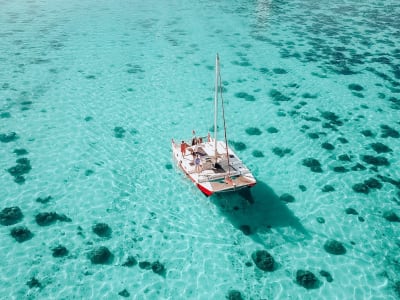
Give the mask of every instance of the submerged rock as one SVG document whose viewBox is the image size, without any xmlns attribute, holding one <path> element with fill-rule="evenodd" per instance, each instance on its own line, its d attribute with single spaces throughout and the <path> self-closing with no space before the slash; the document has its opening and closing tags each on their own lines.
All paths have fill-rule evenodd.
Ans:
<svg viewBox="0 0 400 300">
<path fill-rule="evenodd" d="M 362 183 L 356 183 L 358 184 L 354 184 L 352 187 L 353 190 L 358 193 L 368 194 L 369 192 L 369 188 L 366 184 Z"/>
<path fill-rule="evenodd" d="M 291 154 L 292 152 L 292 150 L 288 148 L 286 148 L 274 147 L 272 150 L 274 154 L 278 155 L 276 156 L 282 157 L 286 155 L 287 154 Z"/>
<path fill-rule="evenodd" d="M 268 129 L 267 127 L 267 132 L 270 133 L 278 133 L 279 130 L 277 128 L 273 127 L 269 127 Z"/>
<path fill-rule="evenodd" d="M 125 289 L 121 291 L 117 294 L 123 297 L 127 297 L 126 298 L 130 296 L 130 293 Z"/>
<path fill-rule="evenodd" d="M 321 144 L 321 147 L 327 150 L 333 150 L 335 149 L 334 145 L 330 144 L 332 143 L 325 142 Z"/>
<path fill-rule="evenodd" d="M 96 223 L 92 228 L 93 232 L 99 236 L 102 237 L 110 237 L 112 232 L 111 228 L 105 223 Z"/>
<path fill-rule="evenodd" d="M 274 271 L 275 269 L 275 261 L 272 256 L 273 255 L 269 254 L 266 250 L 258 250 L 254 252 L 253 252 L 251 256 L 252 259 L 258 268 L 264 271 Z"/>
<path fill-rule="evenodd" d="M 382 125 L 380 126 L 382 131 L 381 137 L 384 138 L 392 137 L 393 138 L 398 138 L 400 137 L 400 133 L 398 131 L 391 127 L 387 125 Z"/>
<path fill-rule="evenodd" d="M 320 286 L 320 282 L 319 280 L 312 272 L 304 270 L 298 270 L 296 273 L 296 282 L 301 286 L 302 286 L 307 289 L 315 289 L 319 287 Z"/>
<path fill-rule="evenodd" d="M 118 126 L 114 128 L 114 136 L 117 138 L 123 138 L 125 134 L 126 130 L 122 127 L 121 127 Z"/>
<path fill-rule="evenodd" d="M 122 266 L 129 267 L 131 267 L 137 264 L 137 261 L 135 257 L 133 256 L 128 256 L 127 260 L 122 264 Z"/>
<path fill-rule="evenodd" d="M 0 213 L 0 224 L 6 226 L 12 225 L 17 223 L 21 221 L 23 217 L 23 216 L 22 212 L 20 208 L 16 206 L 12 207 L 8 207 L 3 209 Z"/>
<path fill-rule="evenodd" d="M 251 233 L 251 227 L 248 225 L 242 225 L 238 228 L 243 232 L 244 235 L 250 235 Z"/>
<path fill-rule="evenodd" d="M 244 298 L 242 296 L 241 292 L 237 290 L 230 290 L 227 295 L 226 298 L 229 300 L 244 300 Z"/>
<path fill-rule="evenodd" d="M 369 164 L 376 166 L 389 166 L 390 164 L 387 158 L 381 156 L 363 155 L 362 158 L 363 161 Z"/>
<path fill-rule="evenodd" d="M 383 214 L 383 216 L 387 221 L 392 222 L 400 222 L 400 217 L 393 211 L 385 211 Z"/>
<path fill-rule="evenodd" d="M 31 279 L 25 284 L 27 284 L 29 288 L 33 288 L 35 287 L 40 288 L 41 286 L 41 284 L 37 278 L 33 277 L 31 277 Z"/>
<path fill-rule="evenodd" d="M 57 247 L 51 249 L 52 251 L 52 256 L 55 257 L 63 257 L 67 255 L 68 255 L 69 250 L 68 252 L 68 250 L 65 246 L 60 245 L 56 246 Z"/>
<path fill-rule="evenodd" d="M 379 154 L 381 153 L 385 153 L 392 152 L 392 149 L 382 143 L 378 142 L 376 143 L 372 143 L 371 146 L 373 150 Z"/>
<path fill-rule="evenodd" d="M 151 263 L 151 268 L 153 272 L 157 274 L 162 275 L 165 273 L 165 268 L 163 264 L 158 261 Z"/>
<path fill-rule="evenodd" d="M 331 192 L 335 191 L 335 188 L 331 185 L 326 185 L 322 188 L 322 192 Z"/>
<path fill-rule="evenodd" d="M 295 201 L 294 195 L 293 197 L 291 194 L 285 193 L 283 194 L 278 198 L 282 201 L 287 203 L 291 203 Z"/>
<path fill-rule="evenodd" d="M 327 282 L 332 282 L 333 280 L 333 279 L 330 273 L 324 270 L 322 270 L 318 273 L 320 273 L 320 275 L 326 278 Z"/>
<path fill-rule="evenodd" d="M 245 130 L 248 135 L 261 135 L 261 133 L 262 133 L 260 129 L 256 127 L 250 127 Z"/>
<path fill-rule="evenodd" d="M 89 254 L 88 257 L 90 259 L 93 264 L 109 264 L 111 261 L 113 257 L 112 253 L 110 252 L 108 248 L 104 246 L 94 248 Z"/>
<path fill-rule="evenodd" d="M 54 212 L 44 212 L 37 214 L 35 217 L 36 223 L 40 226 L 48 226 L 52 224 L 58 220 L 58 221 L 71 222 L 71 219 L 66 216 L 63 214 L 58 214 Z"/>
<path fill-rule="evenodd" d="M 351 208 L 346 208 L 345 211 L 346 214 L 357 215 L 358 215 L 358 213 L 355 209 L 350 207 Z"/>
<path fill-rule="evenodd" d="M 324 247 L 325 251 L 331 254 L 336 255 L 342 255 L 346 253 L 346 249 L 341 242 L 332 239 L 325 241 Z"/>
<path fill-rule="evenodd" d="M 246 149 L 247 147 L 245 143 L 241 142 L 230 141 L 230 142 L 233 146 L 235 150 L 240 151 L 242 151 Z"/>
<path fill-rule="evenodd" d="M 51 196 L 48 196 L 43 198 L 39 197 L 35 200 L 37 201 L 36 202 L 44 204 L 48 203 L 52 198 Z"/>
<path fill-rule="evenodd" d="M 0 142 L 4 143 L 8 143 L 14 141 L 18 139 L 18 135 L 14 132 L 11 132 L 7 134 L 0 134 Z"/>
<path fill-rule="evenodd" d="M 317 159 L 311 158 L 305 158 L 307 159 L 303 159 L 302 164 L 307 167 L 309 167 L 312 172 L 321 173 L 322 171 L 321 165 L 319 161 Z"/>
<path fill-rule="evenodd" d="M 29 229 L 27 227 L 23 226 L 18 226 L 11 229 L 11 235 L 17 242 L 21 243 L 31 239 L 33 236 L 33 235 Z"/>
<path fill-rule="evenodd" d="M 371 189 L 381 189 L 383 185 L 378 180 L 374 178 L 370 178 L 364 181 L 365 186 L 366 185 Z"/>
<path fill-rule="evenodd" d="M 146 261 L 141 261 L 143 262 L 139 262 L 139 268 L 148 270 L 152 268 L 152 264 L 151 263 Z"/>
</svg>

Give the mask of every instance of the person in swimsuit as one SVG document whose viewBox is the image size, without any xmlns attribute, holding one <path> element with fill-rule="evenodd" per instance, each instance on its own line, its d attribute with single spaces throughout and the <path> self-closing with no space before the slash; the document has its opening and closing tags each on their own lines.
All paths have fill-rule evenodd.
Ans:
<svg viewBox="0 0 400 300">
<path fill-rule="evenodd" d="M 199 155 L 196 155 L 195 162 L 194 160 L 195 166 L 195 172 L 200 173 L 202 168 L 201 163 L 201 159 Z"/>
<path fill-rule="evenodd" d="M 180 146 L 181 154 L 182 152 L 182 157 L 185 157 L 186 151 L 188 145 L 183 141 L 182 141 Z"/>
</svg>

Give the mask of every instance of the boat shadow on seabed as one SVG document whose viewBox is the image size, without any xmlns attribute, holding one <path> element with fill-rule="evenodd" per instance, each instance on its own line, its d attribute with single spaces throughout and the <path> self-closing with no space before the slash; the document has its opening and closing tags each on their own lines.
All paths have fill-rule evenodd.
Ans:
<svg viewBox="0 0 400 300">
<path fill-rule="evenodd" d="M 268 247 L 266 242 L 261 238 L 260 233 L 270 233 L 274 231 L 278 232 L 286 242 L 299 242 L 297 241 L 311 238 L 310 234 L 303 226 L 299 220 L 287 206 L 284 202 L 282 202 L 272 189 L 264 182 L 258 181 L 256 185 L 250 189 L 243 189 L 238 192 L 217 194 L 210 200 L 232 224 L 236 228 L 240 230 L 246 235 L 252 238 L 256 242 Z M 290 227 L 295 230 L 295 235 L 285 233 L 286 230 L 282 230 L 283 227 Z"/>
</svg>

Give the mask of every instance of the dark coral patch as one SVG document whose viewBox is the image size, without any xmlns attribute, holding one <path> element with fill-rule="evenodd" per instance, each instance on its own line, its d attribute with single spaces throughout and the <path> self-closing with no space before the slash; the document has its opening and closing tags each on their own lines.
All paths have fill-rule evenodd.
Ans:
<svg viewBox="0 0 400 300">
<path fill-rule="evenodd" d="M 303 159 L 302 164 L 307 167 L 309 167 L 312 172 L 321 173 L 322 171 L 321 165 L 319 161 L 317 159 L 311 158 L 305 158 L 307 159 Z"/>
<path fill-rule="evenodd" d="M 354 91 L 359 92 L 365 89 L 361 86 L 362 85 L 351 83 L 353 84 L 349 84 L 348 87 L 351 91 Z"/>
<path fill-rule="evenodd" d="M 161 275 L 165 274 L 165 272 L 166 270 L 164 265 L 158 261 L 151 263 L 151 268 L 154 273 Z"/>
<path fill-rule="evenodd" d="M 48 226 L 54 223 L 58 220 L 59 221 L 67 222 L 71 222 L 72 220 L 65 215 L 63 214 L 58 214 L 54 212 L 44 212 L 37 214 L 35 217 L 36 223 L 40 226 Z"/>
<path fill-rule="evenodd" d="M 282 157 L 288 154 L 291 154 L 292 152 L 292 150 L 288 148 L 273 147 L 272 152 L 276 155 L 280 157 Z"/>
<path fill-rule="evenodd" d="M 18 139 L 19 138 L 17 134 L 14 132 L 9 132 L 11 133 L 4 134 L 0 134 L 0 142 L 7 143 L 12 142 Z"/>
<path fill-rule="evenodd" d="M 287 203 L 291 203 L 295 201 L 295 197 L 290 194 L 286 193 L 283 194 L 278 198 L 282 201 Z"/>
<path fill-rule="evenodd" d="M 171 163 L 167 163 L 166 165 L 165 163 L 165 167 L 167 170 L 171 170 L 173 167 Z"/>
<path fill-rule="evenodd" d="M 277 133 L 278 131 L 278 129 L 274 127 L 269 127 L 268 129 L 267 127 L 267 132 L 270 133 Z"/>
<path fill-rule="evenodd" d="M 244 299 L 240 291 L 236 290 L 230 290 L 227 295 L 226 298 L 229 300 L 244 300 Z"/>
<path fill-rule="evenodd" d="M 130 293 L 125 289 L 121 291 L 117 294 L 119 295 L 126 298 L 130 297 Z"/>
<path fill-rule="evenodd" d="M 321 113 L 321 117 L 327 120 L 332 124 L 338 126 L 344 125 L 342 124 L 344 123 L 340 120 L 339 116 L 332 112 L 328 111 L 324 111 L 322 112 Z"/>
<path fill-rule="evenodd" d="M 346 208 L 345 211 L 346 214 L 353 215 L 358 215 L 358 212 L 353 208 Z"/>
<path fill-rule="evenodd" d="M 322 192 L 331 192 L 335 191 L 335 188 L 333 186 L 329 185 L 325 185 L 322 189 Z"/>
<path fill-rule="evenodd" d="M 261 133 L 262 133 L 260 129 L 256 127 L 250 127 L 245 130 L 248 135 L 261 135 Z"/>
<path fill-rule="evenodd" d="M 308 133 L 307 136 L 312 139 L 318 139 L 319 138 L 319 134 L 314 132 L 310 133 Z"/>
<path fill-rule="evenodd" d="M 122 264 L 122 266 L 129 267 L 135 266 L 138 263 L 135 257 L 133 256 L 128 256 L 126 261 Z"/>
<path fill-rule="evenodd" d="M 92 264 L 107 264 L 111 263 L 113 259 L 113 255 L 108 248 L 104 246 L 94 248 L 92 251 L 89 252 L 88 257 L 91 260 Z"/>
<path fill-rule="evenodd" d="M 38 279 L 34 277 L 30 277 L 32 278 L 25 284 L 27 284 L 29 288 L 41 288 L 42 286 Z"/>
<path fill-rule="evenodd" d="M 1 112 L 0 114 L 0 118 L 11 118 L 11 114 L 8 112 Z"/>
<path fill-rule="evenodd" d="M 357 192 L 358 193 L 368 194 L 369 192 L 369 188 L 366 184 L 362 183 L 357 183 L 352 186 L 353 191 Z"/>
<path fill-rule="evenodd" d="M 237 98 L 245 99 L 245 101 L 254 101 L 256 100 L 254 96 L 249 94 L 245 92 L 239 92 L 234 94 Z"/>
<path fill-rule="evenodd" d="M 230 141 L 230 142 L 237 151 L 242 151 L 246 149 L 247 147 L 245 143 L 241 142 Z"/>
<path fill-rule="evenodd" d="M 52 251 L 52 256 L 55 257 L 63 257 L 67 255 L 68 255 L 69 250 L 68 252 L 68 250 L 65 246 L 59 245 L 51 249 Z"/>
<path fill-rule="evenodd" d="M 314 289 L 319 288 L 320 284 L 320 282 L 319 280 L 312 272 L 304 270 L 298 270 L 296 273 L 296 283 L 303 287 L 307 289 Z"/>
<path fill-rule="evenodd" d="M 14 181 L 18 183 L 23 183 L 25 180 L 23 176 L 24 174 L 29 173 L 29 172 L 32 168 L 30 164 L 30 163 L 29 159 L 25 158 L 20 158 L 16 160 L 17 163 L 18 164 L 12 167 L 7 170 L 11 176 L 12 175 L 14 177 Z"/>
<path fill-rule="evenodd" d="M 152 265 L 150 262 L 145 261 L 141 261 L 140 263 L 139 261 L 139 268 L 147 270 L 150 270 Z"/>
<path fill-rule="evenodd" d="M 333 168 L 333 171 L 339 173 L 344 173 L 349 171 L 348 169 L 342 166 L 337 166 Z"/>
<path fill-rule="evenodd" d="M 366 167 L 359 163 L 358 163 L 352 167 L 351 170 L 354 171 L 361 171 L 366 170 Z"/>
<path fill-rule="evenodd" d="M 387 158 L 380 156 L 364 155 L 361 157 L 363 161 L 369 164 L 376 166 L 389 166 L 390 164 Z"/>
<path fill-rule="evenodd" d="M 126 130 L 122 127 L 121 127 L 118 126 L 114 128 L 114 136 L 117 138 L 123 138 L 125 134 Z"/>
<path fill-rule="evenodd" d="M 383 214 L 383 216 L 387 221 L 392 222 L 400 222 L 400 217 L 393 211 L 385 211 Z"/>
<path fill-rule="evenodd" d="M 243 232 L 244 235 L 250 235 L 251 233 L 251 227 L 248 225 L 242 225 L 238 228 Z"/>
<path fill-rule="evenodd" d="M 342 243 L 338 241 L 332 239 L 325 241 L 324 247 L 325 251 L 331 254 L 336 255 L 342 255 L 346 253 L 346 249 Z"/>
<path fill-rule="evenodd" d="M 334 145 L 330 144 L 332 143 L 325 142 L 321 144 L 321 147 L 324 149 L 329 150 L 333 150 L 335 149 Z"/>
<path fill-rule="evenodd" d="M 368 129 L 366 130 L 362 130 L 361 133 L 363 135 L 366 137 L 373 137 L 374 135 L 372 131 Z"/>
<path fill-rule="evenodd" d="M 270 272 L 275 270 L 276 266 L 275 260 L 274 259 L 270 253 L 269 253 L 265 250 L 258 250 L 254 252 L 253 252 L 251 256 L 252 259 L 258 268 L 264 271 L 268 271 Z"/>
<path fill-rule="evenodd" d="M 364 181 L 365 186 L 366 185 L 371 189 L 381 189 L 383 185 L 381 185 L 383 184 L 376 179 L 374 178 L 370 178 Z"/>
<path fill-rule="evenodd" d="M 320 275 L 326 278 L 327 282 L 332 282 L 333 280 L 333 278 L 330 273 L 324 270 L 322 270 L 318 273 L 320 273 Z"/>
<path fill-rule="evenodd" d="M 351 161 L 351 157 L 347 154 L 341 154 L 343 155 L 339 155 L 338 158 L 340 161 L 344 161 L 349 162 Z"/>
<path fill-rule="evenodd" d="M 29 152 L 25 149 L 21 148 L 22 149 L 16 149 L 12 152 L 14 153 L 18 156 L 21 156 L 29 154 L 27 153 Z"/>
<path fill-rule="evenodd" d="M 105 223 L 97 223 L 92 227 L 92 231 L 96 234 L 101 237 L 105 237 L 109 238 L 110 237 L 112 233 L 112 229 Z"/>
<path fill-rule="evenodd" d="M 385 153 L 392 152 L 392 149 L 385 145 L 385 144 L 378 142 L 376 143 L 372 143 L 371 146 L 373 150 L 379 154 L 381 153 Z"/>
<path fill-rule="evenodd" d="M 343 137 L 339 137 L 337 140 L 343 144 L 346 144 L 350 142 L 345 138 Z"/>
<path fill-rule="evenodd" d="M 284 102 L 289 101 L 292 99 L 289 97 L 284 95 L 279 91 L 275 89 L 271 89 L 269 93 L 269 96 L 274 100 L 272 101 L 279 102 Z"/>
<path fill-rule="evenodd" d="M 16 206 L 12 207 L 8 207 L 3 209 L 0 213 L 0 224 L 6 226 L 12 225 L 17 223 L 21 221 L 23 217 L 23 216 L 22 212 L 20 208 Z"/>
<path fill-rule="evenodd" d="M 302 96 L 303 98 L 308 99 L 314 99 L 318 98 L 318 94 L 316 94 L 306 93 L 308 92 L 302 94 Z"/>
<path fill-rule="evenodd" d="M 393 138 L 398 138 L 400 137 L 400 133 L 398 131 L 391 127 L 387 125 L 381 125 L 380 127 L 382 132 L 381 137 L 384 138 L 392 137 Z"/>
<path fill-rule="evenodd" d="M 23 226 L 19 226 L 12 228 L 10 233 L 13 238 L 18 242 L 21 243 L 31 239 L 33 236 L 33 235 L 29 229 L 27 227 Z"/>
<path fill-rule="evenodd" d="M 254 150 L 252 153 L 253 156 L 259 158 L 264 157 L 264 155 L 262 151 L 258 150 Z"/>
<path fill-rule="evenodd" d="M 43 198 L 39 197 L 35 200 L 37 201 L 36 202 L 44 204 L 48 203 L 52 198 L 51 196 L 48 196 Z"/>
<path fill-rule="evenodd" d="M 285 69 L 281 68 L 274 68 L 273 71 L 275 74 L 286 74 L 288 73 Z"/>
</svg>

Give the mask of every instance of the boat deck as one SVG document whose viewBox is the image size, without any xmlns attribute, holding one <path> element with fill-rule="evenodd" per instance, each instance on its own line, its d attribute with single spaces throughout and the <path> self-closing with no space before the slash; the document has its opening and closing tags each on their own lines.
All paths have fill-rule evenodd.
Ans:
<svg viewBox="0 0 400 300">
<path fill-rule="evenodd" d="M 217 146 L 217 156 L 215 156 L 215 146 L 213 141 L 201 143 L 195 146 L 188 147 L 184 156 L 182 154 L 180 150 L 180 145 L 173 143 L 172 147 L 174 157 L 177 162 L 179 167 L 189 176 L 194 183 L 202 185 L 215 192 L 235 190 L 244 187 L 254 185 L 256 181 L 249 170 L 228 146 L 229 164 L 228 166 L 227 151 L 225 144 L 221 141 L 218 141 Z M 193 152 L 199 154 L 201 161 L 201 166 L 199 170 L 197 170 L 194 162 L 195 156 Z"/>
</svg>

